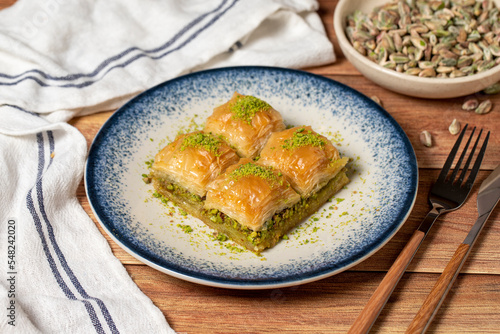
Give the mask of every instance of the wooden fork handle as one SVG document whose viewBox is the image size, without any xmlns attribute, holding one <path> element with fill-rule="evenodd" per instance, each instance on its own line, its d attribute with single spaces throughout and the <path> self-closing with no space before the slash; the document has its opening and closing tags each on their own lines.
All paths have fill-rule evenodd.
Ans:
<svg viewBox="0 0 500 334">
<path fill-rule="evenodd" d="M 459 273 L 468 254 L 470 248 L 469 244 L 462 243 L 457 249 L 455 253 L 441 275 L 420 309 L 414 318 L 407 330 L 406 333 L 424 333 L 431 322 Z"/>
<path fill-rule="evenodd" d="M 415 254 L 426 234 L 420 230 L 416 230 L 408 242 L 379 285 L 350 329 L 348 333 L 352 334 L 367 333 L 370 329 L 398 283 Z"/>
</svg>

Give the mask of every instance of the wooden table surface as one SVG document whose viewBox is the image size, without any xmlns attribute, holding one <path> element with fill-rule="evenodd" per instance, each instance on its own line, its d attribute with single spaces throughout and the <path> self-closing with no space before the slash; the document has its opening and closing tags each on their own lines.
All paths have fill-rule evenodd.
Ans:
<svg viewBox="0 0 500 334">
<path fill-rule="evenodd" d="M 180 333 L 262 333 L 267 332 L 302 333 L 346 333 L 391 265 L 429 209 L 427 194 L 456 138 L 447 131 L 452 119 L 491 131 L 490 143 L 475 186 L 469 199 L 460 210 L 442 216 L 431 230 L 372 329 L 373 333 L 404 332 L 457 247 L 462 242 L 477 217 L 476 198 L 479 185 L 500 162 L 500 95 L 490 97 L 494 105 L 492 113 L 479 115 L 461 110 L 464 98 L 441 100 L 427 100 L 408 97 L 384 89 L 363 77 L 345 58 L 339 48 L 333 25 L 333 15 L 337 0 L 321 0 L 319 12 L 329 36 L 334 45 L 337 58 L 335 63 L 306 70 L 341 82 L 369 96 L 377 96 L 382 100 L 384 108 L 390 113 L 406 132 L 415 150 L 419 166 L 419 187 L 416 203 L 407 221 L 391 241 L 370 258 L 343 273 L 315 282 L 295 287 L 253 291 L 230 290 L 193 284 L 159 272 L 141 263 L 117 246 L 98 225 L 117 258 L 121 261 L 136 284 L 161 309 L 172 328 Z M 428 333 L 500 333 L 500 210 L 498 207 L 492 214 L 454 285 L 430 328 Z M 89 145 L 101 126 L 113 112 L 109 111 L 74 119 L 70 123 L 83 133 Z M 82 181 L 77 193 L 78 199 L 87 213 L 98 224 L 89 206 Z M 434 146 L 430 148 L 422 146 L 418 136 L 423 129 L 433 133 Z M 0 0 L 0 9 L 9 6 L 15 0 Z"/>
</svg>

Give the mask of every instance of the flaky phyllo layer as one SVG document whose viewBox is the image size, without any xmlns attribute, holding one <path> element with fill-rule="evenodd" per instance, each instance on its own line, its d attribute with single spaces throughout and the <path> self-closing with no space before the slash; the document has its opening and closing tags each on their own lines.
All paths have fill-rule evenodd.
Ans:
<svg viewBox="0 0 500 334">
<path fill-rule="evenodd" d="M 223 139 L 210 133 L 205 133 L 200 131 L 179 136 L 171 143 L 165 147 L 156 155 L 152 170 L 153 177 L 158 177 L 179 185 L 194 194 L 204 198 L 206 194 L 207 185 L 212 181 L 228 167 L 238 162 L 239 158 L 235 150 L 230 147 Z"/>
<path fill-rule="evenodd" d="M 181 135 L 157 154 L 151 169 L 151 176 L 156 190 L 219 232 L 226 235 L 239 244 L 255 252 L 274 246 L 281 237 L 320 207 L 349 181 L 345 173 L 348 158 L 341 158 L 336 148 L 327 138 L 315 132 L 307 125 L 285 130 L 281 115 L 267 103 L 253 96 L 246 96 L 235 93 L 230 101 L 216 108 L 208 119 L 204 130 Z"/>
<path fill-rule="evenodd" d="M 235 93 L 227 103 L 215 108 L 213 113 L 207 120 L 204 131 L 209 132 L 223 136 L 227 141 L 238 153 L 242 157 L 253 158 L 257 155 L 273 132 L 284 130 L 285 128 L 281 115 L 267 103 L 253 96 L 246 96 Z"/>
<path fill-rule="evenodd" d="M 307 197 L 321 188 L 341 170 L 348 163 L 348 158 L 341 158 L 337 150 L 327 138 L 314 132 L 309 125 L 308 126 L 296 127 L 283 131 L 273 133 L 260 154 L 259 162 L 265 165 L 270 166 L 282 171 L 297 192 L 303 197 Z"/>
<path fill-rule="evenodd" d="M 206 200 L 204 205 L 206 209 L 216 209 L 224 213 L 235 220 L 254 231 L 258 231 L 262 229 L 263 225 L 276 213 L 281 211 L 286 208 L 292 206 L 300 200 L 300 196 L 292 188 L 282 173 L 272 167 L 264 166 L 259 164 L 248 158 L 242 158 L 238 163 L 230 167 L 221 175 L 208 185 Z"/>
</svg>

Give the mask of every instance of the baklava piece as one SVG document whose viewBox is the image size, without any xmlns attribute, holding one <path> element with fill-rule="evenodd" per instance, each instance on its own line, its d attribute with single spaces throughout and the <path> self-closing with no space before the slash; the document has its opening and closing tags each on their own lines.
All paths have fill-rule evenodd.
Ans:
<svg viewBox="0 0 500 334">
<path fill-rule="evenodd" d="M 272 132 L 284 130 L 285 126 L 279 112 L 274 109 L 267 103 L 255 97 L 248 95 L 242 95 L 236 92 L 227 103 L 215 108 L 213 113 L 207 120 L 204 131 L 223 136 L 231 146 L 235 148 L 237 152 L 241 157 L 254 158 L 260 151 L 268 139 Z"/>
<path fill-rule="evenodd" d="M 204 219 L 205 223 L 219 232 L 224 234 L 237 243 L 256 253 L 272 247 L 287 233 L 299 224 L 307 217 L 318 210 L 321 206 L 346 184 L 346 180 L 341 177 L 331 181 L 325 186 L 313 195 L 303 199 L 298 193 L 294 191 L 281 171 L 270 166 L 265 166 L 250 159 L 241 159 L 237 165 L 229 167 L 226 172 L 209 184 L 204 209 L 205 215 L 208 219 Z"/>
<path fill-rule="evenodd" d="M 238 164 L 232 166 L 223 174 L 208 186 L 208 191 L 205 204 L 205 208 L 210 209 L 217 209 L 223 212 L 243 225 L 255 231 L 261 230 L 264 224 L 276 213 L 298 202 L 300 196 L 294 191 L 286 180 L 279 171 L 274 170 L 273 168 L 260 165 L 248 158 L 242 158 Z"/>
<path fill-rule="evenodd" d="M 277 228 L 280 224 L 274 224 L 273 217 L 287 209 L 292 207 L 300 200 L 300 196 L 293 189 L 280 172 L 271 167 L 261 165 L 248 158 L 243 158 L 235 165 L 230 167 L 220 176 L 208 185 L 208 190 L 204 206 L 211 219 L 209 225 L 222 233 L 226 234 L 233 240 L 251 250 L 258 252 L 275 244 L 283 234 L 282 228 Z"/>
<path fill-rule="evenodd" d="M 303 197 L 308 197 L 315 193 L 326 185 L 340 173 L 348 162 L 348 158 L 341 158 L 338 151 L 330 141 L 325 137 L 315 132 L 308 126 L 296 127 L 283 131 L 273 133 L 261 152 L 259 162 L 265 165 L 271 166 L 282 171 L 295 190 Z M 345 174 L 340 177 L 343 182 L 347 182 Z"/>
<path fill-rule="evenodd" d="M 236 163 L 240 159 L 235 151 L 221 138 L 212 134 L 199 131 L 178 136 L 174 141 L 162 149 L 155 157 L 154 163 L 151 168 L 151 175 L 155 189 L 162 194 L 170 198 L 174 194 L 180 196 L 175 202 L 177 203 L 179 199 L 185 202 L 192 199 L 200 203 L 206 192 L 206 185 L 218 176 L 228 167 Z"/>
</svg>

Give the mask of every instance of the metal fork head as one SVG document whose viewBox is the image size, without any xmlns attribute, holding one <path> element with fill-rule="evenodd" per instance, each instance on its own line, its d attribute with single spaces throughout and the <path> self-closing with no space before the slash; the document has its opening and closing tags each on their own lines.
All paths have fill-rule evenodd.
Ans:
<svg viewBox="0 0 500 334">
<path fill-rule="evenodd" d="M 471 150 L 464 166 L 461 166 L 466 155 L 475 132 L 476 128 L 474 127 L 466 144 L 453 170 L 450 175 L 451 167 L 460 147 L 463 138 L 469 125 L 466 125 L 460 134 L 447 159 L 436 182 L 432 188 L 429 197 L 431 203 L 440 213 L 451 211 L 459 208 L 465 201 L 471 190 L 477 175 L 485 153 L 489 138 L 490 132 L 488 132 L 480 150 L 475 160 L 474 164 L 467 180 L 464 182 L 465 176 L 473 159 L 475 151 L 477 147 L 483 131 L 481 130 Z M 462 171 L 457 179 L 456 177 L 461 168 Z"/>
</svg>

